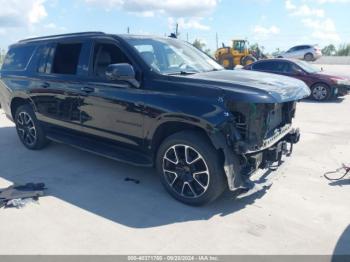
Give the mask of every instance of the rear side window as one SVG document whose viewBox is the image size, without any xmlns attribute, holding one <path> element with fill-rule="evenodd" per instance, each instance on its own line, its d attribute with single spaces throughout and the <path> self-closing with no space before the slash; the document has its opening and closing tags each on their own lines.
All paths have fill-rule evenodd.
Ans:
<svg viewBox="0 0 350 262">
<path fill-rule="evenodd" d="M 48 71 L 48 58 L 50 53 L 52 53 L 52 49 L 53 50 L 50 45 L 46 45 L 39 47 L 36 53 L 39 57 L 38 67 L 37 68 L 37 72 L 42 73 L 46 73 L 51 71 Z"/>
<path fill-rule="evenodd" d="M 260 62 L 253 65 L 252 67 L 254 70 L 269 71 L 274 71 L 274 70 L 276 67 L 276 62 L 270 61 L 268 62 Z"/>
<path fill-rule="evenodd" d="M 28 64 L 30 59 L 32 56 L 35 49 L 35 46 L 18 46 L 20 47 L 15 47 L 10 49 L 7 54 L 4 61 L 2 68 L 2 70 L 15 71 L 21 71 L 25 70 Z"/>
<path fill-rule="evenodd" d="M 52 73 L 61 74 L 75 75 L 77 73 L 77 69 L 79 61 L 80 53 L 81 53 L 82 45 L 81 43 L 75 43 L 73 44 L 57 44 L 52 68 Z"/>
</svg>

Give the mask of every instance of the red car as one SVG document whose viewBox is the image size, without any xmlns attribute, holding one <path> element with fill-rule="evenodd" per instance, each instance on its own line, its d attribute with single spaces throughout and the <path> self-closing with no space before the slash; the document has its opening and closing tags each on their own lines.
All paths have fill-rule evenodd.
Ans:
<svg viewBox="0 0 350 262">
<path fill-rule="evenodd" d="M 265 60 L 261 60 L 246 66 L 242 69 L 266 72 L 288 76 L 302 80 L 308 85 L 311 90 L 311 94 L 310 97 L 318 101 L 323 101 L 338 97 L 344 96 L 350 92 L 350 78 L 328 74 L 304 61 L 289 59 L 269 59 Z"/>
</svg>

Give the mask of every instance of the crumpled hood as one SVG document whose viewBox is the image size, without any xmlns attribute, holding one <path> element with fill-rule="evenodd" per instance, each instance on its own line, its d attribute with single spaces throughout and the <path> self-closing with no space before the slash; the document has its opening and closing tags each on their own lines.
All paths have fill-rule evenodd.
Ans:
<svg viewBox="0 0 350 262">
<path fill-rule="evenodd" d="M 239 101 L 243 101 L 261 103 L 279 103 L 298 100 L 302 99 L 310 95 L 310 90 L 305 83 L 299 80 L 289 77 L 266 73 L 244 70 L 223 70 L 221 71 L 217 71 L 194 74 L 186 77 L 193 79 L 200 80 L 206 80 L 205 84 L 213 85 L 226 91 L 227 95 L 233 99 Z"/>
</svg>

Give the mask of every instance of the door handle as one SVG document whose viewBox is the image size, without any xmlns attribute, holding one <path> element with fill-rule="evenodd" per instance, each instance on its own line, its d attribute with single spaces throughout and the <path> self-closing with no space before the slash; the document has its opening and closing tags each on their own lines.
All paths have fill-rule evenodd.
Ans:
<svg viewBox="0 0 350 262">
<path fill-rule="evenodd" d="M 50 84 L 46 82 L 40 85 L 42 86 L 40 87 L 44 88 L 48 88 L 50 85 Z"/>
<path fill-rule="evenodd" d="M 90 93 L 95 91 L 95 89 L 91 87 L 82 87 L 81 90 L 82 91 L 86 93 Z"/>
</svg>

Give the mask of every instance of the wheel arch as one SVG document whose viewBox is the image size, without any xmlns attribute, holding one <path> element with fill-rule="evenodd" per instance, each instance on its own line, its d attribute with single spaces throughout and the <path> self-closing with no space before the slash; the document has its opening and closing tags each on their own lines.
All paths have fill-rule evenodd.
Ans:
<svg viewBox="0 0 350 262">
<path fill-rule="evenodd" d="M 315 56 L 314 55 L 312 52 L 308 52 L 304 54 L 304 60 L 308 55 L 312 55 L 311 56 L 313 60 Z"/>
<path fill-rule="evenodd" d="M 202 126 L 195 124 L 191 122 L 176 120 L 166 120 L 168 121 L 164 121 L 157 126 L 154 131 L 150 137 L 150 146 L 155 156 L 161 143 L 168 137 L 176 133 L 184 131 L 192 131 L 197 132 L 201 135 L 207 138 L 210 143 L 215 147 L 211 138 L 210 133 L 211 128 L 207 128 L 207 129 Z"/>
<path fill-rule="evenodd" d="M 33 106 L 33 103 L 31 99 L 26 97 L 20 96 L 16 96 L 11 99 L 10 106 L 12 120 L 13 119 L 15 118 L 15 114 L 18 107 L 25 104 L 29 104 L 29 105 Z"/>
<path fill-rule="evenodd" d="M 219 155 L 220 160 L 227 178 L 227 182 L 230 190 L 234 190 L 234 189 L 239 187 L 241 183 L 241 178 L 240 173 L 238 169 L 239 165 L 238 158 L 234 155 L 232 151 L 229 147 L 226 140 L 224 133 L 218 128 L 213 128 L 207 129 L 202 126 L 197 125 L 192 123 L 177 121 L 166 121 L 159 125 L 153 134 L 150 146 L 151 146 L 152 150 L 154 163 L 155 163 L 155 158 L 158 151 L 159 147 L 164 140 L 171 135 L 183 131 L 197 131 L 201 135 L 206 137 L 211 145 L 216 149 Z"/>
<path fill-rule="evenodd" d="M 311 86 L 310 88 L 312 88 L 317 85 L 321 85 L 319 84 L 324 85 L 331 89 L 331 85 L 328 84 L 328 83 L 321 81 L 316 81 L 318 82 L 314 82 Z"/>
</svg>

